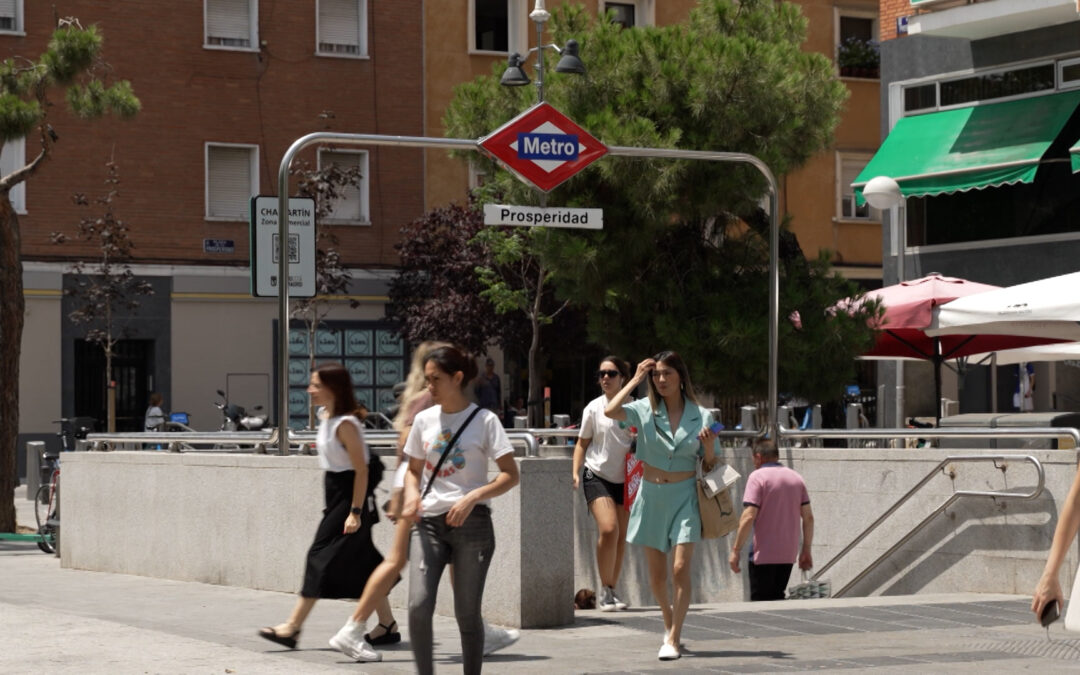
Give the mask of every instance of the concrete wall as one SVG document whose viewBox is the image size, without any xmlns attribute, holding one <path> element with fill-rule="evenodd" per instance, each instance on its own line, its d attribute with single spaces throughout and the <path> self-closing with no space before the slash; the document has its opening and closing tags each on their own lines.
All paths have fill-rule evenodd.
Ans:
<svg viewBox="0 0 1080 675">
<path fill-rule="evenodd" d="M 62 566 L 296 593 L 301 584 L 305 558 L 323 509 L 322 478 L 314 457 L 145 452 L 73 453 L 64 457 Z M 484 618 L 496 624 L 530 627 L 561 625 L 573 622 L 571 502 L 563 497 L 570 493 L 570 460 L 521 460 L 522 486 L 492 502 L 497 545 L 486 586 Z M 374 529 L 375 544 L 384 552 L 390 547 L 394 528 L 384 519 Z M 436 610 L 445 616 L 454 614 L 448 574 Z M 407 580 L 392 591 L 391 602 L 398 607 L 407 605 Z M 380 504 L 385 498 L 385 480 L 377 495 Z M 391 470 L 394 458 L 385 458 Z"/>
<path fill-rule="evenodd" d="M 75 454 L 64 457 L 62 566 L 294 592 L 300 585 L 304 558 L 322 507 L 321 476 L 312 457 L 114 452 Z M 1029 502 L 981 499 L 958 503 L 853 590 L 853 595 L 886 595 L 931 592 L 1030 593 L 1041 572 L 1056 523 L 1056 515 L 1077 468 L 1073 451 L 1031 451 L 1046 467 L 1046 493 Z M 494 623 L 535 627 L 572 622 L 572 595 L 579 587 L 598 588 L 594 557 L 595 529 L 578 494 L 571 498 L 569 458 L 521 459 L 522 486 L 493 502 L 497 545 L 485 596 L 485 616 Z M 865 449 L 796 449 L 785 452 L 785 461 L 806 477 L 816 518 L 814 559 L 819 568 L 944 458 L 942 450 Z M 1004 471 L 986 464 L 958 464 L 933 479 L 910 503 L 826 575 L 837 590 L 958 489 L 1028 491 L 1036 482 L 1033 468 L 1010 463 Z M 695 603 L 744 600 L 748 583 L 727 568 L 730 537 L 699 543 L 694 557 Z M 652 604 L 642 551 L 629 546 L 619 587 L 624 598 L 638 606 Z M 1073 546 L 1063 567 L 1062 582 L 1071 585 L 1079 556 Z M 393 529 L 383 522 L 375 528 L 376 543 L 384 551 Z M 408 583 L 399 584 L 390 595 L 394 606 L 405 605 Z M 745 476 L 750 473 L 749 457 L 742 449 L 732 463 Z M 437 612 L 452 614 L 451 595 L 442 592 Z M 742 480 L 735 498 L 741 502 Z"/>
<path fill-rule="evenodd" d="M 1036 501 L 995 503 L 988 499 L 962 501 L 941 516 L 882 567 L 853 589 L 849 595 L 889 595 L 925 592 L 968 592 L 1031 593 L 1043 568 L 1060 507 L 1077 469 L 1076 458 L 1072 451 L 1030 451 L 1045 466 L 1047 490 Z M 897 450 L 867 449 L 786 449 L 783 462 L 800 472 L 807 481 L 816 522 L 813 555 L 816 567 L 820 568 L 928 473 L 947 454 L 939 450 Z M 956 480 L 940 473 L 886 523 L 825 575 L 838 590 L 957 490 L 1005 490 L 1025 492 L 1035 484 L 1035 470 L 1028 465 L 1011 466 L 1004 474 L 989 464 L 956 464 Z M 728 568 L 731 537 L 698 543 L 694 554 L 695 582 L 692 603 L 748 600 L 749 589 L 745 563 L 741 579 Z M 595 564 L 595 527 L 580 495 L 575 496 L 575 589 L 599 587 Z M 633 605 L 654 604 L 647 584 L 647 568 L 643 553 L 628 545 L 619 591 Z M 753 468 L 746 450 L 740 450 L 735 458 L 728 449 L 729 462 L 743 475 L 734 498 L 739 506 L 746 477 Z M 1063 568 L 1062 583 L 1071 584 L 1078 560 L 1075 546 Z M 799 580 L 795 570 L 792 583 Z"/>
</svg>

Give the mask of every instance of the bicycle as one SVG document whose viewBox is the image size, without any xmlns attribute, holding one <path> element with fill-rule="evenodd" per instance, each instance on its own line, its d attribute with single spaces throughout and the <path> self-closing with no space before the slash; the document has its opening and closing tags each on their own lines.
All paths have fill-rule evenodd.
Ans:
<svg viewBox="0 0 1080 675">
<path fill-rule="evenodd" d="M 41 465 L 42 483 L 39 487 L 35 496 L 35 515 L 39 538 L 37 545 L 44 553 L 57 553 L 59 549 L 59 540 L 60 518 L 59 507 L 60 469 L 59 454 L 50 453 L 46 451 L 42 455 Z"/>
</svg>

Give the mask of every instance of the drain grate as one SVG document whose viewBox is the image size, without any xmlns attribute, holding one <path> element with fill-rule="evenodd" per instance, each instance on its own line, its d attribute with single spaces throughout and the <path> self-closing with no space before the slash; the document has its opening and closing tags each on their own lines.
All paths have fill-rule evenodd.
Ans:
<svg viewBox="0 0 1080 675">
<path fill-rule="evenodd" d="M 988 642 L 982 642 L 971 646 L 974 651 L 990 651 L 1005 652 L 1025 656 L 1050 658 L 1073 661 L 1080 661 L 1080 640 L 1033 639 L 1029 640 L 1012 640 Z"/>
</svg>

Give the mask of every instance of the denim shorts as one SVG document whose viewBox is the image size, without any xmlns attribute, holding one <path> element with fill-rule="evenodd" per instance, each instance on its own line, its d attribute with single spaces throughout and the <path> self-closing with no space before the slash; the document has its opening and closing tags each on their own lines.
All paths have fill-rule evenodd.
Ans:
<svg viewBox="0 0 1080 675">
<path fill-rule="evenodd" d="M 590 504 L 598 498 L 609 497 L 618 505 L 623 504 L 624 488 L 623 483 L 615 483 L 602 478 L 587 466 L 582 469 L 582 481 L 586 503 Z"/>
</svg>

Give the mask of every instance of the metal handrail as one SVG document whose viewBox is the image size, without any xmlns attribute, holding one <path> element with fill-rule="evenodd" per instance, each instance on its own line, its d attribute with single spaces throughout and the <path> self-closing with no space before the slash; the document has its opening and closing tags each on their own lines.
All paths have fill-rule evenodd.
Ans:
<svg viewBox="0 0 1080 675">
<path fill-rule="evenodd" d="M 1071 427 L 1009 427 L 975 428 L 928 428 L 828 429 L 802 430 L 781 428 L 779 434 L 781 438 L 802 439 L 857 439 L 930 438 L 978 438 L 1013 437 L 1050 438 L 1069 437 L 1080 447 L 1080 431 Z"/>
<path fill-rule="evenodd" d="M 834 593 L 834 597 L 840 597 L 870 573 L 923 529 L 937 516 L 962 497 L 986 497 L 999 499 L 1033 500 L 1044 490 L 1045 476 L 1043 466 L 1036 457 L 1029 455 L 951 455 L 942 460 L 917 484 L 912 488 L 861 533 L 850 543 L 812 576 L 811 580 L 817 580 L 842 558 L 853 549 L 911 498 L 914 494 L 928 483 L 948 464 L 958 462 L 994 461 L 996 467 L 998 462 L 1023 461 L 1033 464 L 1037 470 L 1038 482 L 1034 489 L 1028 493 L 1019 493 L 996 491 L 980 491 L 962 490 L 956 491 L 922 521 L 838 591 Z"/>
<path fill-rule="evenodd" d="M 239 446 L 235 450 L 251 448 L 258 454 L 265 453 L 267 447 L 276 441 L 276 430 L 257 431 L 163 432 L 140 432 L 94 433 L 88 434 L 86 440 L 80 439 L 77 448 L 98 451 L 106 449 L 110 444 L 122 443 L 143 444 L 165 444 L 173 451 L 218 452 L 231 450 L 227 448 L 207 448 L 201 449 L 182 446 L 227 444 Z M 365 442 L 380 455 L 392 454 L 398 444 L 399 432 L 395 430 L 364 430 Z M 523 448 L 525 457 L 539 457 L 539 442 L 533 432 L 561 431 L 542 429 L 511 429 L 506 431 L 510 442 L 516 447 Z M 289 442 L 301 448 L 316 441 L 316 431 L 292 431 Z"/>
</svg>

